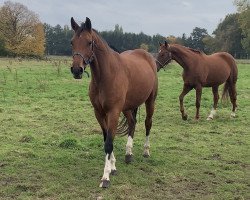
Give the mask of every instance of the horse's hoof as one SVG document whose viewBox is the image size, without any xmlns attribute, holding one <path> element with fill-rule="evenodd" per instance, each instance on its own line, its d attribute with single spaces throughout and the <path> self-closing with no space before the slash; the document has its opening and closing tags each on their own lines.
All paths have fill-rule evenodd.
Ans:
<svg viewBox="0 0 250 200">
<path fill-rule="evenodd" d="M 113 175 L 117 175 L 117 170 L 111 170 L 111 173 L 109 174 Z"/>
<path fill-rule="evenodd" d="M 144 159 L 145 158 L 149 158 L 151 156 L 148 154 L 143 154 Z"/>
<path fill-rule="evenodd" d="M 186 114 L 182 116 L 182 119 L 186 121 L 188 117 L 187 114 Z"/>
<path fill-rule="evenodd" d="M 231 113 L 230 117 L 233 118 L 237 117 L 236 116 L 236 114 L 235 113 Z"/>
<path fill-rule="evenodd" d="M 208 117 L 207 119 L 208 121 L 213 120 L 213 117 Z"/>
<path fill-rule="evenodd" d="M 128 164 L 132 162 L 133 160 L 133 158 L 132 154 L 130 155 L 125 155 L 125 163 Z"/>
<path fill-rule="evenodd" d="M 103 188 L 107 188 L 110 187 L 110 181 L 108 180 L 102 180 L 102 181 L 99 187 Z"/>
</svg>

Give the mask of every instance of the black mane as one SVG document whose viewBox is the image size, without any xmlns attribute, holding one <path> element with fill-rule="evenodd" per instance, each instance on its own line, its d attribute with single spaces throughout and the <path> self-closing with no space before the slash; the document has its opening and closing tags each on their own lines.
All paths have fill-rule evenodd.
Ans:
<svg viewBox="0 0 250 200">
<path fill-rule="evenodd" d="M 121 53 L 121 51 L 120 51 L 115 47 L 112 45 L 108 43 L 109 47 L 113 50 L 118 53 Z"/>
</svg>

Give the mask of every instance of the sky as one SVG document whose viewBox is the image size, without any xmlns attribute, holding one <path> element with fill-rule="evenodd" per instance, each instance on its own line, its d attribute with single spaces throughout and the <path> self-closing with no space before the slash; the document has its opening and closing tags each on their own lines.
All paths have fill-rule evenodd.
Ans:
<svg viewBox="0 0 250 200">
<path fill-rule="evenodd" d="M 47 23 L 53 26 L 60 24 L 61 26 L 70 25 L 70 18 L 74 17 L 75 21 L 80 22 L 85 21 L 86 16 L 90 18 L 92 23 L 92 27 L 99 31 L 114 30 L 115 25 L 117 24 L 122 27 L 124 32 L 129 32 L 138 33 L 142 32 L 151 36 L 158 34 L 165 36 L 173 35 L 176 36 L 180 36 L 184 33 L 189 35 L 195 27 L 205 28 L 210 35 L 214 31 L 221 20 L 228 14 L 236 12 L 236 6 L 233 5 L 233 0 L 15 0 L 11 1 L 21 3 L 28 7 L 28 9 L 33 11 L 38 14 L 40 19 L 43 23 Z M 0 0 L 0 6 L 3 6 L 5 0 Z"/>
</svg>

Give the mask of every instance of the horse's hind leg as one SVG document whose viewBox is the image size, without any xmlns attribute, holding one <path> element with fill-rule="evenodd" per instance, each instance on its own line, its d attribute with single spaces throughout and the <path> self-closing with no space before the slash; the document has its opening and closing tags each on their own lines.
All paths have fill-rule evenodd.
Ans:
<svg viewBox="0 0 250 200">
<path fill-rule="evenodd" d="M 128 138 L 127 142 L 126 147 L 125 162 L 127 163 L 131 163 L 132 161 L 133 152 L 132 154 L 133 143 L 134 131 L 135 131 L 136 119 L 137 110 L 138 108 L 134 109 L 136 110 L 132 110 L 124 112 L 123 112 L 125 117 L 126 117 L 128 124 Z"/>
<path fill-rule="evenodd" d="M 235 117 L 236 115 L 235 111 L 236 113 L 237 103 L 236 105 L 237 98 L 236 85 L 237 84 L 233 83 L 229 85 L 229 90 L 228 88 L 230 99 L 230 100 L 233 106 L 232 109 L 231 117 Z"/>
<path fill-rule="evenodd" d="M 219 98 L 218 87 L 219 86 L 216 86 L 212 87 L 213 96 L 213 100 L 214 102 L 213 107 L 211 111 L 209 116 L 208 116 L 207 120 L 211 120 L 215 117 L 214 116 L 216 113 L 217 106 Z"/>
<path fill-rule="evenodd" d="M 181 93 L 179 97 L 180 107 L 180 111 L 182 114 L 182 118 L 183 120 L 187 120 L 187 114 L 185 112 L 183 102 L 185 96 L 188 92 L 192 90 L 192 87 L 188 86 L 189 85 L 184 84 L 182 93 Z"/>
<path fill-rule="evenodd" d="M 150 146 L 149 139 L 150 132 L 152 125 L 152 117 L 154 112 L 155 102 L 155 97 L 151 97 L 145 102 L 146 108 L 146 117 L 145 121 L 146 135 L 146 140 L 144 146 L 144 151 L 143 156 L 145 157 L 149 157 L 150 155 L 149 150 Z"/>
<path fill-rule="evenodd" d="M 201 85 L 197 85 L 195 89 L 196 89 L 196 114 L 195 119 L 198 120 L 200 118 L 199 115 L 200 104 L 202 92 L 202 86 Z"/>
</svg>

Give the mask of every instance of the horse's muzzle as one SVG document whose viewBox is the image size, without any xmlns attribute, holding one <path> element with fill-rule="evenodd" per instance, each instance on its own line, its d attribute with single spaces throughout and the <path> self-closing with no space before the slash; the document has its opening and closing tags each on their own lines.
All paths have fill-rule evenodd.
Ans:
<svg viewBox="0 0 250 200">
<path fill-rule="evenodd" d="M 77 79 L 81 79 L 82 77 L 83 72 L 83 68 L 81 67 L 71 67 L 71 73 L 72 73 L 74 78 Z"/>
</svg>

